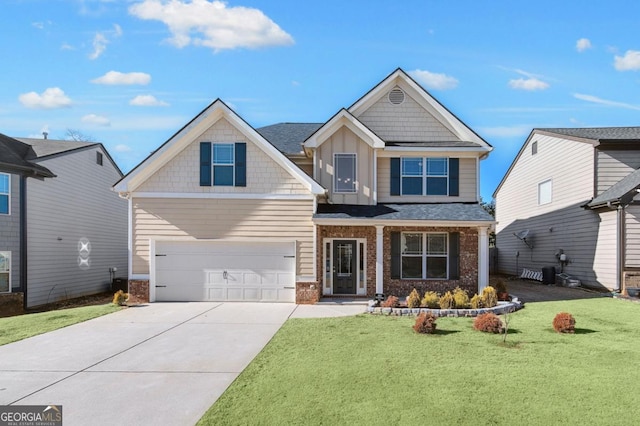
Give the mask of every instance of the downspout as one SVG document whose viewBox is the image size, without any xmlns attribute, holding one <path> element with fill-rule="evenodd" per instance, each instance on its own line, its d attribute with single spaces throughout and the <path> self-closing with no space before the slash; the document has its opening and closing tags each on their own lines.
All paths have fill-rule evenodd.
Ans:
<svg viewBox="0 0 640 426">
<path fill-rule="evenodd" d="M 621 284 L 623 280 L 623 276 L 625 237 L 625 209 L 621 202 L 617 207 L 613 205 L 611 201 L 607 201 L 607 207 L 612 210 L 616 210 L 616 280 L 614 289 L 614 292 L 621 292 Z"/>
<path fill-rule="evenodd" d="M 20 244 L 20 287 L 23 293 L 23 309 L 26 311 L 28 307 L 28 290 L 27 281 L 28 277 L 27 260 L 27 220 L 26 183 L 26 175 L 20 175 L 20 182 L 19 190 L 20 198 L 20 229 L 19 234 Z"/>
</svg>

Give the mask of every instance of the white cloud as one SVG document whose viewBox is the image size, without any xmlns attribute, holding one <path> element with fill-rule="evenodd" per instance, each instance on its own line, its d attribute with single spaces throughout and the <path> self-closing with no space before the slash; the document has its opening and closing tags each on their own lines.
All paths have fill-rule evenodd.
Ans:
<svg viewBox="0 0 640 426">
<path fill-rule="evenodd" d="M 152 95 L 139 95 L 129 101 L 129 104 L 135 106 L 168 106 L 170 105 L 166 102 L 159 100 Z"/>
<path fill-rule="evenodd" d="M 41 30 L 44 29 L 44 23 L 42 22 L 33 22 L 32 25 L 34 27 Z"/>
<path fill-rule="evenodd" d="M 412 77 L 427 89 L 446 90 L 455 88 L 458 84 L 458 80 L 455 78 L 442 73 L 434 73 L 424 70 L 417 69 L 409 72 Z"/>
<path fill-rule="evenodd" d="M 132 148 L 127 145 L 123 144 L 119 144 L 114 147 L 114 151 L 116 152 L 123 153 L 127 153 L 132 151 Z"/>
<path fill-rule="evenodd" d="M 116 71 L 110 71 L 98 78 L 91 80 L 92 83 L 110 85 L 146 85 L 150 83 L 151 77 L 149 74 L 140 72 L 123 73 Z"/>
<path fill-rule="evenodd" d="M 212 48 L 215 52 L 223 49 L 248 48 L 256 48 L 280 45 L 290 45 L 294 43 L 293 38 L 268 17 L 259 9 L 244 7 L 228 7 L 225 2 L 217 0 L 194 0 L 187 2 L 180 0 L 163 1 L 159 0 L 145 0 L 129 7 L 129 13 L 141 19 L 148 20 L 158 20 L 167 25 L 173 36 L 167 40 L 177 48 L 182 48 L 190 44 Z"/>
<path fill-rule="evenodd" d="M 47 88 L 41 95 L 35 92 L 31 92 L 19 95 L 19 100 L 23 106 L 33 109 L 54 109 L 66 107 L 70 107 L 72 103 L 71 99 L 65 95 L 64 91 L 57 87 Z"/>
<path fill-rule="evenodd" d="M 627 50 L 624 56 L 620 56 L 616 55 L 614 59 L 614 65 L 616 70 L 621 71 L 635 71 L 640 70 L 640 51 Z"/>
<path fill-rule="evenodd" d="M 114 28 L 112 34 L 113 32 L 114 37 L 118 37 L 122 36 L 123 32 L 121 26 L 117 24 L 114 24 L 113 26 Z"/>
<path fill-rule="evenodd" d="M 536 78 L 529 78 L 525 79 L 521 78 L 519 79 L 513 79 L 508 82 L 509 86 L 514 89 L 531 91 L 540 90 L 544 90 L 550 87 L 549 84 Z"/>
<path fill-rule="evenodd" d="M 588 102 L 594 103 L 602 105 L 622 108 L 634 110 L 640 110 L 640 106 L 621 102 L 608 100 L 604 99 L 594 96 L 585 94 L 576 93 L 572 95 L 574 98 Z"/>
<path fill-rule="evenodd" d="M 508 126 L 486 127 L 478 129 L 479 133 L 486 137 L 495 137 L 499 138 L 506 137 L 518 137 L 525 136 L 529 134 L 533 126 L 529 125 L 516 125 L 512 126 Z"/>
<path fill-rule="evenodd" d="M 109 126 L 111 125 L 110 121 L 107 117 L 101 116 L 94 114 L 89 114 L 82 117 L 81 121 L 88 124 L 100 126 Z"/>
<path fill-rule="evenodd" d="M 63 43 L 60 48 L 62 50 L 75 50 L 75 47 L 67 43 Z"/>
<path fill-rule="evenodd" d="M 116 38 L 122 36 L 122 28 L 117 24 L 113 24 L 114 29 L 110 31 L 100 32 L 96 33 L 92 43 L 94 51 L 89 55 L 90 60 L 94 60 L 102 55 L 106 49 L 107 45 L 110 41 L 107 37 L 107 35 L 111 36 L 112 38 Z"/>
<path fill-rule="evenodd" d="M 580 38 L 576 43 L 576 49 L 579 53 L 592 48 L 592 45 L 589 39 L 585 38 Z"/>
</svg>

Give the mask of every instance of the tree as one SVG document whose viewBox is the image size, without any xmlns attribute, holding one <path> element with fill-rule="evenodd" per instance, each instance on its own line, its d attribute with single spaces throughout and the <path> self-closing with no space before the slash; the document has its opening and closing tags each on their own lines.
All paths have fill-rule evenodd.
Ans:
<svg viewBox="0 0 640 426">
<path fill-rule="evenodd" d="M 92 135 L 86 134 L 81 131 L 77 129 L 67 128 L 64 138 L 66 140 L 70 140 L 80 142 L 94 142 L 96 139 Z"/>
<path fill-rule="evenodd" d="M 495 204 L 495 200 L 493 199 L 489 202 L 484 201 L 481 196 L 480 198 L 480 204 L 484 210 L 488 212 L 491 216 L 495 218 L 495 208 L 496 208 Z"/>
</svg>

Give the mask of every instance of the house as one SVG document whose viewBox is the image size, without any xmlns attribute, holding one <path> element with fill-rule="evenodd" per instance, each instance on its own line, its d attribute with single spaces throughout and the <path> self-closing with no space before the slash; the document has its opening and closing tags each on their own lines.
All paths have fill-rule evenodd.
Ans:
<svg viewBox="0 0 640 426">
<path fill-rule="evenodd" d="M 141 301 L 234 300 L 316 303 L 323 295 L 372 296 L 379 294 L 407 295 L 413 288 L 443 291 L 459 286 L 474 292 L 488 283 L 488 232 L 494 221 L 479 205 L 479 164 L 493 149 L 399 68 L 347 109 L 341 109 L 325 123 L 285 123 L 254 129 L 223 102 L 217 99 L 116 184 L 113 189 L 129 200 L 130 292 Z"/>
<path fill-rule="evenodd" d="M 494 193 L 496 204 L 498 263 L 500 272 L 520 275 L 523 268 L 535 270 L 548 266 L 577 278 L 586 286 L 617 291 L 624 290 L 625 286 L 638 286 L 640 282 L 640 206 L 636 197 L 640 181 L 640 127 L 615 127 L 611 128 L 567 128 L 533 129 Z"/>
<path fill-rule="evenodd" d="M 109 290 L 111 281 L 119 269 L 125 275 L 127 268 L 127 203 L 110 190 L 113 183 L 121 178 L 122 174 L 103 146 L 98 143 L 38 139 L 12 138 L 0 134 L 0 254 L 0 293 L 22 299 L 25 308 Z"/>
</svg>

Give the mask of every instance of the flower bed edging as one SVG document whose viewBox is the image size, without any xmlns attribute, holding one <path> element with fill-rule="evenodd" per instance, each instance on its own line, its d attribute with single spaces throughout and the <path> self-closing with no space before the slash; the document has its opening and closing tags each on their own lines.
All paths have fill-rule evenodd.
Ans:
<svg viewBox="0 0 640 426">
<path fill-rule="evenodd" d="M 468 309 L 441 309 L 419 308 L 392 308 L 376 307 L 372 305 L 376 302 L 371 301 L 367 310 L 368 313 L 376 315 L 399 316 L 416 316 L 423 312 L 431 314 L 438 317 L 475 317 L 481 314 L 488 313 L 492 313 L 499 315 L 514 312 L 524 307 L 524 303 L 514 296 L 510 302 L 498 302 L 497 306 L 490 308 Z"/>
</svg>

